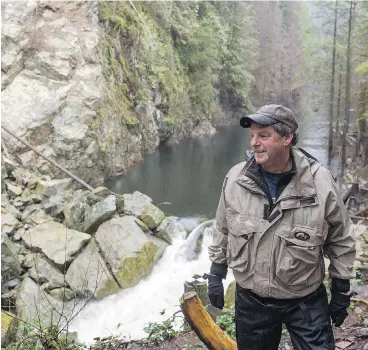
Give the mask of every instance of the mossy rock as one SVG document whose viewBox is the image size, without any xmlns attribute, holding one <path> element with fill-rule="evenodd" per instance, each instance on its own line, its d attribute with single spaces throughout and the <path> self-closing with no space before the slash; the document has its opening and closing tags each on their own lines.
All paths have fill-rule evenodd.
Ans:
<svg viewBox="0 0 368 350">
<path fill-rule="evenodd" d="M 15 318 L 14 315 L 9 312 L 6 312 L 2 310 L 1 313 L 1 343 L 2 347 L 7 345 L 13 341 L 15 337 L 18 326 L 18 319 Z"/>
<path fill-rule="evenodd" d="M 129 257 L 123 258 L 122 263 L 122 267 L 117 274 L 116 277 L 122 288 L 129 288 L 134 286 L 138 284 L 141 279 L 146 276 L 150 273 L 155 261 L 156 254 L 158 249 L 156 245 L 152 242 L 148 241 L 143 246 L 136 257 Z"/>
<path fill-rule="evenodd" d="M 165 217 L 164 213 L 157 207 L 152 204 L 150 204 L 145 207 L 144 208 L 142 214 L 140 218 L 144 224 L 145 224 L 151 229 L 158 227 Z"/>
<path fill-rule="evenodd" d="M 231 282 L 226 291 L 225 298 L 225 307 L 228 308 L 234 308 L 235 304 L 235 294 L 236 286 L 236 282 L 235 280 Z"/>
</svg>

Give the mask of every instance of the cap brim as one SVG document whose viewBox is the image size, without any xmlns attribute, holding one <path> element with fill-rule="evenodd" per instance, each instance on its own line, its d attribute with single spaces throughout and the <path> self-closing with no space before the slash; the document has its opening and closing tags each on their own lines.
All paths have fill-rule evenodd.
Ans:
<svg viewBox="0 0 368 350">
<path fill-rule="evenodd" d="M 263 125 L 270 125 L 274 124 L 278 122 L 277 120 L 273 119 L 268 116 L 264 114 L 253 114 L 255 115 L 251 115 L 243 117 L 240 120 L 240 126 L 244 128 L 249 128 L 253 122 L 254 123 L 255 123 Z"/>
</svg>

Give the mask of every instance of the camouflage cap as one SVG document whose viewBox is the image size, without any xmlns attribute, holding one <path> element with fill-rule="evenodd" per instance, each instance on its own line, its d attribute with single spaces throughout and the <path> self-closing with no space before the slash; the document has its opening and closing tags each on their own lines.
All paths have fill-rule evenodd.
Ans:
<svg viewBox="0 0 368 350">
<path fill-rule="evenodd" d="M 298 124 L 295 117 L 293 112 L 289 109 L 281 105 L 271 104 L 262 107 L 254 114 L 242 117 L 240 120 L 240 125 L 244 128 L 249 128 L 253 122 L 258 124 L 265 125 L 271 125 L 280 122 L 291 128 L 294 133 L 298 128 Z"/>
</svg>

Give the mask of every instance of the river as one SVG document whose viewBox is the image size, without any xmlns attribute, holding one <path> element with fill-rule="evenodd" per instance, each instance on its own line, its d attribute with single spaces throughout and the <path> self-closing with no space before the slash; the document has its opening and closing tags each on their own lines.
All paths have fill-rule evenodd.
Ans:
<svg viewBox="0 0 368 350">
<path fill-rule="evenodd" d="M 214 135 L 197 138 L 189 138 L 176 145 L 163 145 L 145 159 L 142 163 L 125 175 L 110 179 L 105 185 L 116 193 L 131 193 L 137 190 L 151 197 L 156 205 L 165 202 L 171 204 L 163 204 L 159 207 L 168 215 L 173 215 L 181 217 L 214 217 L 223 180 L 226 174 L 232 166 L 244 160 L 245 151 L 250 148 L 250 134 L 249 129 L 244 129 L 237 125 L 218 127 L 218 132 Z M 327 165 L 328 122 L 325 114 L 315 113 L 308 115 L 304 111 L 300 119 L 300 142 L 299 146 L 318 159 L 323 165 Z"/>
<path fill-rule="evenodd" d="M 199 222 L 199 217 L 214 217 L 223 179 L 229 169 L 235 164 L 244 160 L 245 150 L 249 149 L 250 136 L 248 131 L 236 125 L 219 128 L 216 134 L 193 139 L 189 138 L 176 145 L 164 145 L 146 158 L 146 160 L 126 175 L 108 181 L 107 186 L 116 193 L 131 193 L 137 190 L 150 196 L 156 205 L 166 201 L 172 203 L 159 205 L 167 215 L 177 215 L 190 232 Z M 189 243 L 184 237 L 176 239 L 166 250 L 159 262 L 155 265 L 151 275 L 141 281 L 136 287 L 124 290 L 101 301 L 90 303 L 78 316 L 69 330 L 78 332 L 79 341 L 91 343 L 95 337 L 105 337 L 115 335 L 125 339 L 139 339 L 147 336 L 143 329 L 148 322 L 162 322 L 179 310 L 179 299 L 183 292 L 183 285 L 186 280 L 192 280 L 193 274 L 202 274 L 209 271 L 210 265 L 207 249 L 212 237 L 205 235 L 202 245 L 202 250 L 197 259 L 189 261 L 183 252 Z M 327 149 L 328 125 L 326 113 L 311 113 L 307 111 L 299 113 L 304 117 L 299 118 L 300 130 L 300 146 L 319 160 L 322 164 L 327 165 Z M 225 282 L 225 287 L 232 281 L 231 270 Z"/>
</svg>

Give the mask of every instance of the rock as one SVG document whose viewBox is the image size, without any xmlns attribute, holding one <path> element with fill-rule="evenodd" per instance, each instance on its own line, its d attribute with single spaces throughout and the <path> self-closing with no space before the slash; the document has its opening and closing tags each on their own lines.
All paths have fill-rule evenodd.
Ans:
<svg viewBox="0 0 368 350">
<path fill-rule="evenodd" d="M 73 291 L 68 288 L 62 287 L 64 288 L 56 288 L 49 291 L 48 294 L 52 296 L 54 298 L 58 300 L 64 301 L 68 301 L 74 299 L 76 295 L 75 294 Z"/>
<path fill-rule="evenodd" d="M 170 217 L 166 217 L 157 228 L 155 236 L 162 239 L 167 242 L 167 243 L 172 244 L 172 239 L 175 238 L 185 237 L 186 231 L 184 227 L 178 220 L 178 218 L 172 216 Z"/>
<path fill-rule="evenodd" d="M 103 199 L 113 194 L 108 188 L 104 187 L 97 187 L 92 191 L 92 195 L 93 194 Z"/>
<path fill-rule="evenodd" d="M 19 252 L 14 243 L 10 241 L 10 240 L 6 235 L 2 233 L 1 236 L 1 278 L 2 284 L 12 279 L 19 277 L 21 273 L 21 268 L 20 263 L 18 257 Z"/>
<path fill-rule="evenodd" d="M 22 202 L 23 202 L 27 205 L 35 204 L 37 203 L 41 203 L 42 201 L 42 197 L 41 195 L 36 193 L 32 190 L 30 188 L 26 188 L 21 197 Z"/>
<path fill-rule="evenodd" d="M 25 204 L 24 203 L 21 199 L 20 197 L 16 197 L 13 201 L 13 204 L 16 208 L 20 208 L 21 211 L 23 207 L 24 209 Z"/>
<path fill-rule="evenodd" d="M 11 235 L 18 229 L 22 226 L 21 222 L 18 221 L 12 214 L 8 213 L 5 214 L 1 213 L 1 231 L 6 234 Z"/>
<path fill-rule="evenodd" d="M 148 205 L 144 207 L 141 215 L 140 218 L 150 229 L 153 229 L 157 227 L 162 221 L 165 217 L 164 213 L 157 207 L 152 204 L 148 204 Z"/>
<path fill-rule="evenodd" d="M 7 172 L 13 172 L 19 165 L 15 163 L 11 160 L 5 157 L 3 157 L 5 167 Z"/>
<path fill-rule="evenodd" d="M 10 203 L 6 195 L 2 193 L 1 198 L 1 207 L 5 209 L 5 214 L 8 213 L 12 214 L 15 218 L 20 219 L 21 219 L 21 215 L 20 211 L 11 204 Z M 3 211 L 2 209 L 2 213 L 4 213 Z"/>
<path fill-rule="evenodd" d="M 79 231 L 83 231 L 84 229 L 84 224 L 85 214 L 89 207 L 86 203 L 78 201 L 73 201 L 64 205 L 63 210 L 65 218 L 64 223 L 67 227 L 78 230 Z"/>
<path fill-rule="evenodd" d="M 152 235 L 152 230 L 151 232 L 147 225 L 140 220 L 141 219 L 135 218 L 135 221 L 140 228 L 144 233 L 146 233 L 150 232 Z"/>
<path fill-rule="evenodd" d="M 114 195 L 110 195 L 104 199 L 86 210 L 85 216 L 83 224 L 83 232 L 92 233 L 96 232 L 97 229 L 102 223 L 111 218 L 116 211 L 116 199 Z"/>
<path fill-rule="evenodd" d="M 32 204 L 27 206 L 22 213 L 21 220 L 24 221 L 25 221 L 28 216 L 32 213 L 36 211 L 41 210 L 42 206 L 41 204 Z"/>
<path fill-rule="evenodd" d="M 5 348 L 8 345 L 13 341 L 15 340 L 15 336 L 18 328 L 18 321 L 14 316 L 12 313 L 1 310 L 1 346 Z"/>
<path fill-rule="evenodd" d="M 54 323 L 56 314 L 59 320 L 59 314 L 61 314 L 65 317 L 60 317 L 60 322 L 59 326 L 62 327 L 66 325 L 66 320 L 70 320 L 74 312 L 78 312 L 80 307 L 74 301 L 67 302 L 63 302 L 56 299 L 42 291 L 41 287 L 34 282 L 28 277 L 23 280 L 23 281 L 19 289 L 16 299 L 16 306 L 18 317 L 27 322 L 34 323 L 37 327 L 41 326 L 48 326 L 53 321 Z"/>
<path fill-rule="evenodd" d="M 363 239 L 366 245 L 367 244 L 368 246 L 368 230 L 366 230 L 363 234 Z"/>
<path fill-rule="evenodd" d="M 146 195 L 141 193 L 137 191 L 136 191 L 132 194 L 125 194 L 123 195 L 124 205 L 124 213 L 127 215 L 133 215 L 137 217 L 141 216 L 143 212 L 143 209 L 152 202 L 152 199 Z"/>
<path fill-rule="evenodd" d="M 15 178 L 16 183 L 23 186 L 26 186 L 31 189 L 34 189 L 39 180 L 51 180 L 50 176 L 46 175 L 38 176 L 35 172 L 25 168 L 21 167 L 17 167 L 12 173 L 14 178 Z M 33 153 L 35 152 L 31 151 L 29 151 Z"/>
<path fill-rule="evenodd" d="M 4 285 L 5 288 L 9 289 L 13 289 L 22 281 L 18 278 L 14 278 L 14 279 L 7 281 Z"/>
<path fill-rule="evenodd" d="M 60 223 L 50 221 L 50 222 L 43 223 L 31 229 L 23 236 L 23 240 L 27 247 L 41 251 L 52 261 L 57 265 L 62 266 L 65 264 L 69 264 L 89 241 L 91 237 L 90 235 L 74 230 L 68 229 Z"/>
<path fill-rule="evenodd" d="M 18 241 L 22 239 L 23 236 L 26 231 L 24 228 L 21 228 L 19 229 L 14 233 L 13 238 L 14 241 Z"/>
<path fill-rule="evenodd" d="M 53 266 L 48 262 L 38 253 L 33 253 L 32 268 L 28 271 L 29 275 L 32 279 L 40 284 L 47 283 L 49 288 L 52 289 L 60 287 L 63 287 L 65 283 L 65 279 L 63 274 L 61 273 L 59 269 Z"/>
<path fill-rule="evenodd" d="M 49 214 L 53 217 L 60 215 L 63 211 L 64 206 L 65 202 L 65 198 L 61 195 L 57 195 L 53 196 L 46 199 L 43 203 L 43 207 L 46 213 Z"/>
<path fill-rule="evenodd" d="M 231 282 L 226 291 L 225 298 L 225 307 L 228 308 L 234 308 L 235 304 L 235 294 L 236 286 L 236 282 L 235 280 Z"/>
<path fill-rule="evenodd" d="M 10 183 L 8 183 L 7 186 L 7 190 L 10 197 L 10 198 L 14 198 L 21 195 L 23 191 L 21 187 L 19 186 L 14 185 Z"/>
<path fill-rule="evenodd" d="M 116 212 L 119 214 L 123 214 L 124 212 L 124 196 L 120 194 L 115 194 L 116 200 Z"/>
<path fill-rule="evenodd" d="M 216 130 L 211 124 L 208 120 L 203 120 L 205 121 L 200 121 L 196 127 L 193 130 L 191 134 L 191 136 L 197 137 L 199 136 L 208 135 L 212 135 L 216 133 Z"/>
<path fill-rule="evenodd" d="M 3 156 L 1 156 L 1 193 L 4 193 L 6 189 L 5 179 L 9 176 L 8 175 L 7 170 L 4 161 Z"/>
<path fill-rule="evenodd" d="M 149 274 L 155 262 L 161 257 L 162 253 L 157 244 L 150 241 L 137 224 L 133 216 L 123 216 L 125 217 L 114 218 L 102 224 L 96 232 L 96 240 L 100 247 L 104 259 L 109 265 L 115 277 L 122 288 L 128 288 L 136 285 L 141 279 Z"/>
<path fill-rule="evenodd" d="M 85 249 L 78 256 L 71 264 L 66 274 L 66 280 L 73 290 L 79 294 L 88 297 L 94 296 L 97 299 L 101 299 L 107 296 L 115 293 L 119 291 L 119 287 L 114 278 L 110 273 L 108 267 L 100 254 L 99 254 L 95 240 L 93 238 Z"/>
<path fill-rule="evenodd" d="M 47 215 L 44 211 L 40 209 L 35 209 L 37 210 L 32 211 L 27 217 L 25 221 L 28 224 L 32 226 L 37 225 L 44 223 L 51 222 L 53 221 L 53 218 L 49 215 Z"/>
<path fill-rule="evenodd" d="M 47 181 L 43 180 L 39 181 L 36 188 L 35 193 L 42 196 L 43 197 L 47 197 L 49 198 L 53 196 L 60 195 L 71 189 L 73 184 L 73 180 L 70 178 L 65 178 L 63 179 L 55 179 Z"/>
</svg>

